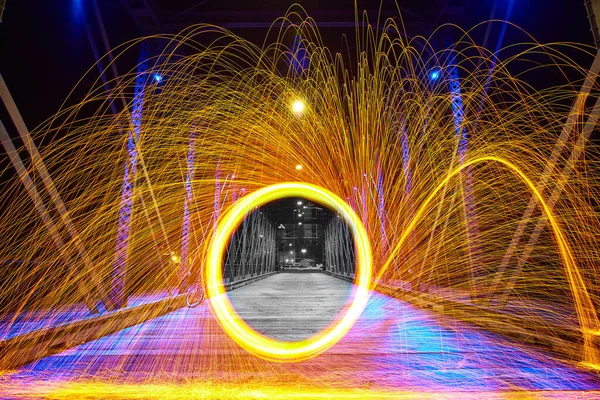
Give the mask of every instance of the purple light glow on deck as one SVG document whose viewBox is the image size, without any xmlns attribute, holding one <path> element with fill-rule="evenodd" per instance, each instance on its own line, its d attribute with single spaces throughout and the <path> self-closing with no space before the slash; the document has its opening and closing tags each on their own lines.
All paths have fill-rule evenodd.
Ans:
<svg viewBox="0 0 600 400">
<path fill-rule="evenodd" d="M 374 292 L 366 309 L 350 332 L 333 348 L 316 358 L 295 364 L 272 363 L 250 356 L 221 331 L 205 304 L 193 309 L 185 308 L 119 332 L 40 360 L 4 376 L 0 396 L 7 396 L 20 390 L 48 390 L 53 387 L 85 382 L 126 382 L 144 387 L 149 377 L 155 383 L 178 385 L 184 380 L 200 388 L 215 378 L 224 384 L 247 384 L 249 375 L 261 381 L 268 375 L 270 384 L 293 383 L 300 394 L 316 383 L 342 390 L 362 386 L 370 390 L 392 390 L 399 393 L 409 391 L 446 393 L 458 391 L 469 397 L 470 392 L 484 391 L 491 396 L 494 392 L 521 390 L 597 390 L 600 386 L 600 378 L 553 360 L 537 351 L 518 346 L 496 335 L 482 332 L 467 324 L 441 318 L 399 300 Z M 256 292 L 255 283 L 228 293 L 229 297 L 244 299 Z M 335 280 L 336 295 L 345 296 L 352 287 L 350 283 Z M 274 281 L 273 277 L 261 281 L 262 288 Z M 330 280 L 334 278 L 319 274 L 319 279 Z M 569 393 L 562 393 L 563 398 L 569 398 Z"/>
</svg>

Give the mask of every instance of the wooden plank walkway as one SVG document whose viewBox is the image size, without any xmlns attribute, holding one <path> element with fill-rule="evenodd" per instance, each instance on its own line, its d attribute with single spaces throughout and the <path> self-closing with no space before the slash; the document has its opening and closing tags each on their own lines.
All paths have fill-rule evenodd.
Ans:
<svg viewBox="0 0 600 400">
<path fill-rule="evenodd" d="M 600 378 L 551 359 L 537 351 L 515 345 L 498 336 L 480 331 L 464 323 L 444 321 L 444 328 L 439 322 L 439 317 L 387 296 L 374 293 L 366 310 L 347 336 L 323 355 L 298 363 L 282 363 L 268 362 L 248 354 L 224 334 L 205 304 L 193 309 L 185 308 L 28 365 L 16 371 L 0 375 L 0 398 L 96 398 L 100 399 L 193 398 L 355 398 L 475 399 L 526 398 L 600 398 Z M 319 273 L 281 273 L 228 293 L 240 315 L 251 325 L 264 334 L 284 340 L 296 340 L 310 335 L 328 324 L 345 302 L 352 287 L 350 283 Z"/>
</svg>

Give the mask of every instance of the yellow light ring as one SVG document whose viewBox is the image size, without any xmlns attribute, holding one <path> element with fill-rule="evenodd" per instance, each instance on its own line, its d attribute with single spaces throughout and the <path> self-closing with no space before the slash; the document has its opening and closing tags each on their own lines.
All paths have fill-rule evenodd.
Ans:
<svg viewBox="0 0 600 400">
<path fill-rule="evenodd" d="M 216 318 L 227 334 L 244 349 L 255 355 L 273 361 L 298 361 L 307 359 L 323 352 L 339 341 L 353 325 L 364 309 L 368 301 L 372 274 L 372 258 L 371 247 L 367 232 L 360 219 L 349 205 L 335 194 L 319 186 L 298 182 L 289 182 L 268 186 L 247 195 L 239 200 L 223 214 L 208 247 L 206 267 L 204 269 L 206 290 L 210 300 L 209 304 Z M 344 307 L 336 321 L 326 328 L 309 338 L 292 342 L 276 340 L 265 336 L 252 329 L 237 313 L 225 293 L 222 272 L 224 253 L 232 235 L 249 212 L 262 205 L 284 197 L 299 197 L 319 203 L 337 212 L 347 224 L 354 237 L 356 262 L 355 287 L 351 295 L 351 302 Z"/>
</svg>

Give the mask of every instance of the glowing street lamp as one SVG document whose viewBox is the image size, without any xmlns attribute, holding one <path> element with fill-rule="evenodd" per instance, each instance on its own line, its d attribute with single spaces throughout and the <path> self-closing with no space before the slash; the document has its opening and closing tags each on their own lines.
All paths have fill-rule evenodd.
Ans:
<svg viewBox="0 0 600 400">
<path fill-rule="evenodd" d="M 293 101 L 291 108 L 294 114 L 298 115 L 302 115 L 305 109 L 305 105 L 304 101 L 300 99 L 297 99 Z"/>
</svg>

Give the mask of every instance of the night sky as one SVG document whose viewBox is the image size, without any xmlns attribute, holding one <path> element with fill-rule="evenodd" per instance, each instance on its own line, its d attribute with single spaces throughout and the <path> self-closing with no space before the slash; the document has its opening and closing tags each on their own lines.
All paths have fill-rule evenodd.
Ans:
<svg viewBox="0 0 600 400">
<path fill-rule="evenodd" d="M 77 4 L 88 0 L 7 0 L 2 24 L 0 24 L 0 70 L 20 109 L 29 128 L 33 128 L 54 114 L 80 78 L 93 65 L 94 59 L 83 28 L 83 20 L 80 15 Z M 510 20 L 525 29 L 541 42 L 571 41 L 589 44 L 593 42 L 583 0 L 516 0 Z M 231 0 L 207 0 L 201 1 L 171 0 L 158 2 L 160 10 L 168 16 L 191 8 L 196 12 L 215 10 L 279 10 L 283 13 L 294 1 L 280 0 L 247 1 Z M 119 0 L 98 0 L 110 42 L 113 46 L 141 35 L 140 29 L 131 18 Z M 466 28 L 489 18 L 494 0 L 472 0 L 463 19 L 462 26 Z M 436 12 L 430 8 L 434 1 L 422 0 L 400 0 L 399 4 L 406 10 L 407 18 L 416 17 L 425 20 Z M 308 0 L 299 2 L 309 11 L 323 9 L 353 9 L 353 0 Z M 497 18 L 503 18 L 508 0 L 498 0 Z M 125 60 L 118 66 L 121 71 L 128 71 L 137 59 Z M 360 1 L 359 5 L 376 9 L 378 1 Z M 340 34 L 323 29 L 321 34 L 325 37 Z M 383 3 L 384 8 L 394 8 L 393 2 L 388 0 Z M 512 38 L 508 35 L 504 43 L 510 43 L 513 39 L 523 41 L 524 37 Z M 265 35 L 255 31 L 253 35 Z"/>
</svg>

